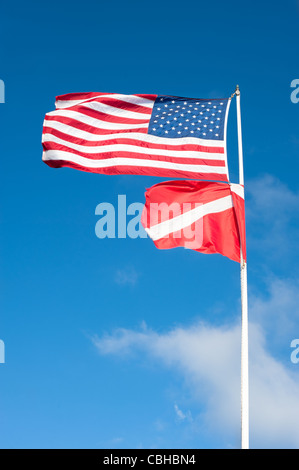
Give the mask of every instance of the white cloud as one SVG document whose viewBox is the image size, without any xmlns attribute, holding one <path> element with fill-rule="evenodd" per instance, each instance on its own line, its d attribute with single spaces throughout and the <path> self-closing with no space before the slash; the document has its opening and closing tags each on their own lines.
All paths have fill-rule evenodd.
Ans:
<svg viewBox="0 0 299 470">
<path fill-rule="evenodd" d="M 269 174 L 267 174 L 262 177 L 250 180 L 247 185 L 247 190 L 252 196 L 255 208 L 259 209 L 266 213 L 268 209 L 281 212 L 282 214 L 286 213 L 291 214 L 295 208 L 298 208 L 299 194 L 288 188 L 287 185 L 282 182 L 277 178 Z"/>
<path fill-rule="evenodd" d="M 187 328 L 175 328 L 165 333 L 157 333 L 150 329 L 139 331 L 123 329 L 101 338 L 94 338 L 94 343 L 101 354 L 114 354 L 121 355 L 125 352 L 145 352 L 162 366 L 174 369 L 182 375 L 193 396 L 194 402 L 204 406 L 205 410 L 200 417 L 200 428 L 219 436 L 222 431 L 226 438 L 226 445 L 230 446 L 238 434 L 240 425 L 240 326 L 214 327 L 200 323 Z M 299 447 L 299 378 L 269 354 L 266 348 L 264 333 L 258 325 L 250 323 L 250 411 L 251 447 Z M 188 416 L 175 406 L 177 417 L 184 419 Z"/>
<path fill-rule="evenodd" d="M 281 279 L 271 276 L 268 280 L 267 288 L 263 296 L 252 293 L 249 297 L 249 312 L 250 318 L 262 325 L 267 334 L 267 338 L 270 342 L 272 347 L 278 348 L 287 346 L 290 341 L 298 332 L 296 329 L 299 322 L 299 281 L 292 279 Z"/>
<path fill-rule="evenodd" d="M 114 279 L 117 284 L 122 285 L 126 285 L 135 286 L 139 278 L 139 275 L 136 270 L 132 267 L 125 267 L 127 268 L 119 269 L 116 271 Z"/>
<path fill-rule="evenodd" d="M 177 404 L 174 404 L 174 407 L 175 413 L 177 417 L 180 421 L 189 420 L 187 421 L 192 421 L 191 411 L 184 412 L 179 408 Z"/>
<path fill-rule="evenodd" d="M 184 420 L 186 417 L 186 415 L 181 411 L 177 405 L 176 403 L 174 406 L 175 412 L 177 416 L 180 420 Z"/>
<path fill-rule="evenodd" d="M 141 352 L 160 366 L 179 373 L 188 387 L 196 409 L 200 408 L 200 414 L 185 412 L 175 403 L 174 408 L 176 418 L 192 427 L 192 432 L 209 434 L 217 440 L 219 436 L 227 447 L 238 446 L 240 431 L 240 324 L 232 324 L 218 327 L 198 322 L 188 327 L 175 327 L 163 333 L 148 328 L 145 324 L 138 330 L 120 329 L 101 337 L 93 337 L 94 344 L 101 354 L 124 356 Z M 283 280 L 268 274 L 266 289 L 262 296 L 251 291 L 249 296 L 250 400 L 250 444 L 252 448 L 299 448 L 299 366 L 290 362 L 290 341 L 298 337 L 299 305 L 299 281 L 291 278 Z M 268 175 L 247 183 L 246 212 L 249 253 L 254 252 L 265 266 L 276 258 L 280 263 L 284 259 L 293 266 L 291 275 L 296 276 L 296 245 L 299 233 L 297 217 L 299 204 L 299 194 L 293 191 L 274 177 Z M 254 272 L 249 265 L 248 276 L 254 281 Z M 283 361 L 278 359 L 279 354 Z"/>
</svg>

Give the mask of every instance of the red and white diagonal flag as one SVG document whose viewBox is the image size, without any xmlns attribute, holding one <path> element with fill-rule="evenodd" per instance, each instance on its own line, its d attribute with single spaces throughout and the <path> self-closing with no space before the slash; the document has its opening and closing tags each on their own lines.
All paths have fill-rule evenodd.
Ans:
<svg viewBox="0 0 299 470">
<path fill-rule="evenodd" d="M 130 95 L 111 93 L 74 93 L 56 97 L 56 110 L 46 114 L 43 127 L 43 161 L 52 167 L 69 167 L 94 173 L 115 174 L 134 174 L 167 177 L 190 178 L 220 181 L 228 181 L 228 174 L 226 148 L 226 126 L 230 99 L 201 99 L 145 94 Z"/>
<path fill-rule="evenodd" d="M 142 224 L 149 236 L 154 242 L 158 249 L 167 249 L 177 247 L 183 247 L 209 254 L 218 253 L 240 263 L 241 258 L 240 254 L 242 246 L 242 257 L 246 262 L 244 191 L 243 185 L 233 184 L 192 181 L 171 181 L 160 183 L 150 188 L 145 192 L 146 200 L 141 219 Z"/>
</svg>

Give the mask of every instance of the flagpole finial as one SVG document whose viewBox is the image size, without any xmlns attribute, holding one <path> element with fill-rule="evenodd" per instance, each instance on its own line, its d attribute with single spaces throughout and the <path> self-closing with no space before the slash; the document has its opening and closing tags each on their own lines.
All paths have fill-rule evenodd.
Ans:
<svg viewBox="0 0 299 470">
<path fill-rule="evenodd" d="M 232 92 L 230 99 L 231 99 L 236 95 L 240 95 L 240 92 L 239 85 L 236 85 L 236 89 L 235 90 L 233 94 Z"/>
</svg>

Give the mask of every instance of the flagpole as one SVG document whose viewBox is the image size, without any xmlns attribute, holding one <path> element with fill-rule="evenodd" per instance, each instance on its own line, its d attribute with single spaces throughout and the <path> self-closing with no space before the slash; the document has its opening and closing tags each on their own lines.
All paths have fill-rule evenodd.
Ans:
<svg viewBox="0 0 299 470">
<path fill-rule="evenodd" d="M 243 259 L 241 248 L 240 270 L 241 286 L 241 307 L 242 311 L 241 324 L 241 445 L 242 449 L 249 449 L 249 371 L 248 348 L 248 305 L 247 282 L 247 264 Z M 241 114 L 240 103 L 240 92 L 238 84 L 235 92 L 236 96 L 237 116 L 238 138 L 239 170 L 239 184 L 244 185 L 243 151 L 242 146 Z"/>
</svg>

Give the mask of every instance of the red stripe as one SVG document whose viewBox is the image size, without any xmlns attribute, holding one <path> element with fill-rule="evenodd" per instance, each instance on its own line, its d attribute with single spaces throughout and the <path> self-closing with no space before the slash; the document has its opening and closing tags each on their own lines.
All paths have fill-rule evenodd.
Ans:
<svg viewBox="0 0 299 470">
<path fill-rule="evenodd" d="M 56 96 L 56 101 L 60 101 L 79 100 L 85 100 L 90 99 L 96 96 L 109 94 L 110 93 L 98 92 L 85 92 L 81 93 L 70 93 Z M 115 93 L 111 93 L 112 96 Z"/>
<path fill-rule="evenodd" d="M 56 97 L 56 109 L 63 109 L 69 100 L 70 104 L 66 107 L 73 108 L 84 105 L 86 103 L 90 103 L 95 102 L 103 104 L 108 105 L 117 109 L 122 109 L 138 113 L 148 114 L 151 115 L 152 109 L 146 106 L 142 106 L 142 104 L 138 104 L 129 102 L 118 97 L 113 98 L 113 93 L 108 97 L 106 94 L 98 94 L 102 96 L 95 95 L 95 97 L 85 98 L 79 98 L 63 99 L 63 97 Z M 59 105 L 59 101 L 64 101 L 66 102 L 62 108 Z M 75 104 L 70 103 L 74 100 L 83 102 Z M 104 98 L 102 95 L 106 95 Z"/>
<path fill-rule="evenodd" d="M 46 115 L 45 120 L 51 120 L 60 122 L 64 124 L 69 125 L 76 128 L 80 130 L 85 130 L 92 133 L 96 135 L 107 135 L 111 134 L 136 132 L 139 133 L 147 133 L 147 128 L 121 129 L 113 130 L 115 129 L 100 129 L 89 124 L 85 124 L 75 119 L 61 116 L 52 116 Z"/>
<path fill-rule="evenodd" d="M 172 145 L 161 144 L 141 141 L 135 139 L 125 138 L 117 138 L 109 140 L 93 141 L 88 141 L 84 139 L 66 134 L 56 129 L 49 127 L 44 126 L 43 130 L 43 134 L 51 134 L 64 140 L 68 142 L 76 143 L 81 145 L 85 145 L 86 147 L 99 145 L 120 144 L 135 145 L 138 147 L 154 149 L 181 151 L 188 151 L 203 152 L 219 154 L 224 154 L 224 147 L 210 147 L 199 145 L 192 144 Z"/>
<path fill-rule="evenodd" d="M 82 100 L 88 100 L 98 96 L 106 95 L 110 95 L 112 97 L 117 94 L 116 93 L 94 92 L 86 92 L 84 93 L 72 93 L 61 95 L 56 96 L 56 101 L 61 101 Z M 134 94 L 132 95 L 126 95 L 129 96 L 136 96 L 153 101 L 157 98 L 157 94 Z"/>
<path fill-rule="evenodd" d="M 66 111 L 71 110 L 92 118 L 102 121 L 106 121 L 115 123 L 120 124 L 148 124 L 150 120 L 150 116 L 147 118 L 143 118 L 137 119 L 124 117 L 120 115 L 115 115 L 87 108 L 81 105 L 70 108 L 64 108 Z M 55 112 L 51 115 L 55 116 Z"/>
<path fill-rule="evenodd" d="M 150 100 L 155 101 L 158 95 L 154 94 L 135 94 L 132 96 L 136 96 L 144 98 Z"/>
<path fill-rule="evenodd" d="M 95 173 L 99 174 L 116 175 L 128 174 L 133 175 L 147 175 L 161 177 L 170 177 L 202 179 L 228 182 L 226 175 L 220 175 L 217 173 L 207 173 L 189 172 L 181 170 L 173 170 L 157 168 L 149 168 L 134 166 L 134 167 L 122 165 L 113 166 L 113 167 L 92 169 L 64 160 L 46 160 L 45 163 L 49 166 L 54 168 L 67 167 L 87 172 Z"/>
<path fill-rule="evenodd" d="M 115 110 L 121 109 L 132 112 L 141 113 L 151 115 L 152 111 L 152 109 L 141 105 L 137 105 L 137 104 L 125 101 L 123 101 L 119 98 L 115 99 L 108 98 L 104 97 L 106 98 L 97 98 L 91 101 L 92 102 L 99 103 L 105 105 L 112 106 L 110 107 L 117 109 Z M 78 106 L 82 106 L 85 102 L 84 103 L 76 105 Z"/>
<path fill-rule="evenodd" d="M 225 162 L 222 160 L 209 160 L 194 158 L 179 157 L 175 157 L 175 158 L 162 155 L 154 155 L 139 153 L 137 149 L 134 151 L 116 151 L 108 152 L 88 153 L 76 150 L 73 149 L 64 145 L 53 142 L 44 142 L 43 145 L 44 150 L 59 150 L 64 151 L 87 158 L 91 160 L 99 160 L 111 158 L 130 158 L 148 160 L 153 161 L 168 162 L 182 164 L 202 165 L 211 166 L 225 167 Z"/>
</svg>

